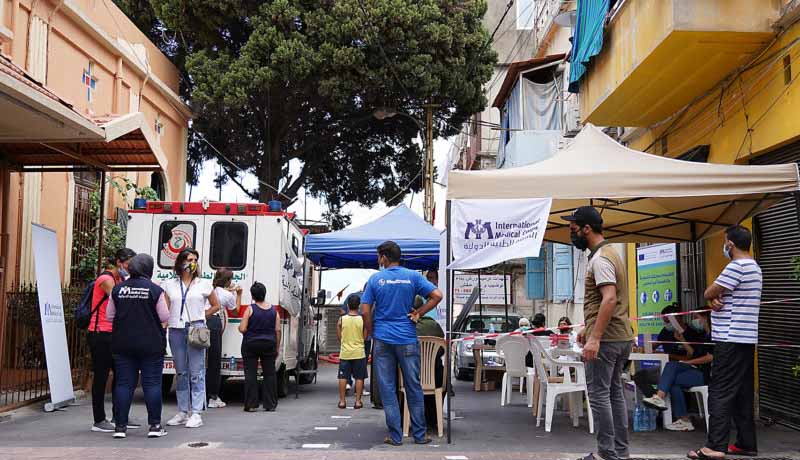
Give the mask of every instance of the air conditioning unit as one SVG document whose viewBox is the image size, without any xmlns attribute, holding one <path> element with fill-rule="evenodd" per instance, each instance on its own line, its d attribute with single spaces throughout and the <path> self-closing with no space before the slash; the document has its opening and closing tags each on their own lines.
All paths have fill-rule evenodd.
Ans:
<svg viewBox="0 0 800 460">
<path fill-rule="evenodd" d="M 580 132 L 583 127 L 580 118 L 580 110 L 578 102 L 575 98 L 569 98 L 564 101 L 563 109 L 564 111 L 564 137 L 574 137 Z"/>
</svg>

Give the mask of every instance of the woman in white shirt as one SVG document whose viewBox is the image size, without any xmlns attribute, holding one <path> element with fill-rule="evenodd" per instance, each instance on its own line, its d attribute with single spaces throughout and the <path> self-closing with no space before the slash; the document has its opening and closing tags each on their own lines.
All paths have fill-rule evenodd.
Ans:
<svg viewBox="0 0 800 460">
<path fill-rule="evenodd" d="M 222 313 L 222 308 L 231 311 L 236 309 L 241 305 L 242 291 L 241 287 L 233 284 L 233 272 L 226 268 L 219 268 L 215 274 L 212 284 L 216 295 L 221 307 L 216 313 L 210 314 L 211 305 L 207 304 L 206 316 L 211 338 L 208 356 L 206 375 L 206 381 L 208 404 L 208 408 L 222 408 L 226 406 L 219 396 L 221 384 L 222 336 L 224 329 L 225 318 Z"/>
<path fill-rule="evenodd" d="M 177 256 L 174 268 L 176 278 L 167 281 L 161 286 L 164 290 L 170 309 L 168 337 L 176 373 L 176 391 L 179 413 L 166 423 L 171 426 L 184 424 L 188 428 L 196 428 L 202 426 L 203 422 L 200 414 L 205 408 L 206 401 L 205 382 L 205 367 L 206 349 L 188 345 L 188 333 L 190 327 L 206 327 L 206 316 L 215 314 L 221 307 L 210 282 L 198 277 L 198 252 L 193 249 L 185 249 Z M 210 308 L 206 311 L 206 303 L 211 304 Z"/>
</svg>

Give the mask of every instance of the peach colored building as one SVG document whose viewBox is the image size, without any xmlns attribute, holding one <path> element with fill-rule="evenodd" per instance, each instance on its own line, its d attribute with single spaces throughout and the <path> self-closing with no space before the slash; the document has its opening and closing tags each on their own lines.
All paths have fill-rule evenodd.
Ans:
<svg viewBox="0 0 800 460">
<path fill-rule="evenodd" d="M 16 284 L 34 281 L 29 225 L 35 222 L 57 230 L 62 281 L 69 284 L 71 268 L 75 261 L 73 233 L 80 226 L 86 226 L 87 200 L 93 182 L 102 175 L 109 179 L 122 177 L 156 188 L 165 200 L 182 200 L 185 186 L 187 133 L 191 110 L 179 97 L 179 71 L 110 0 L 0 0 L 0 177 L 2 240 L 0 255 L 4 290 Z M 106 186 L 106 217 L 115 218 L 118 209 L 127 209 L 134 196 L 124 198 Z"/>
</svg>

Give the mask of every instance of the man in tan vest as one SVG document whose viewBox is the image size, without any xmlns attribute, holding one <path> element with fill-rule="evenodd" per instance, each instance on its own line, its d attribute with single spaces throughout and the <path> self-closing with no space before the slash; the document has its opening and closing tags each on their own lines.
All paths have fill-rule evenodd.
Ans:
<svg viewBox="0 0 800 460">
<path fill-rule="evenodd" d="M 576 209 L 572 215 L 562 218 L 570 223 L 571 239 L 575 247 L 581 250 L 590 250 L 586 272 L 584 309 L 585 327 L 578 339 L 584 344 L 583 351 L 586 369 L 589 398 L 597 432 L 598 454 L 588 454 L 583 460 L 617 460 L 629 458 L 628 427 L 628 417 L 621 378 L 621 374 L 632 349 L 634 336 L 630 322 L 627 289 L 627 276 L 625 266 L 619 254 L 603 237 L 603 220 L 598 211 L 589 205 Z"/>
</svg>

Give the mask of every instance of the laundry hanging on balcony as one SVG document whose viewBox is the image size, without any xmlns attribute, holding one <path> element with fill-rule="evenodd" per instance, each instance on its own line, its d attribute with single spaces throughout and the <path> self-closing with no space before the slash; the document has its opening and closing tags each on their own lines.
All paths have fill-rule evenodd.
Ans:
<svg viewBox="0 0 800 460">
<path fill-rule="evenodd" d="M 613 0 L 577 0 L 577 20 L 574 35 L 572 39 L 573 43 L 571 54 L 570 78 L 568 90 L 573 93 L 578 93 L 580 81 L 586 72 L 591 58 L 599 54 L 603 45 L 603 29 L 606 17 Z"/>
</svg>

